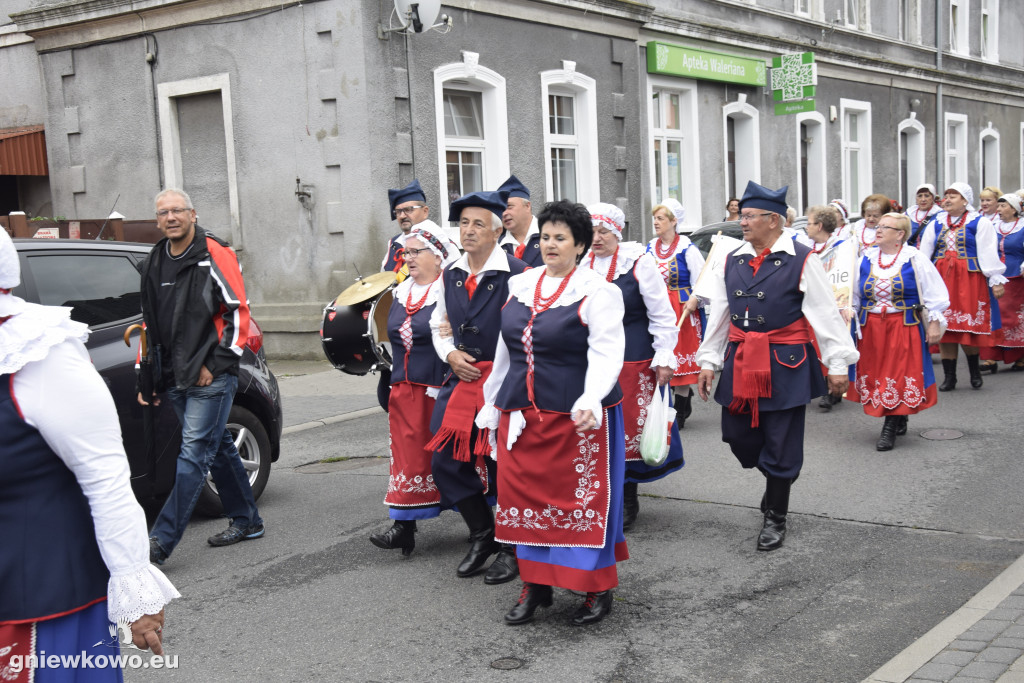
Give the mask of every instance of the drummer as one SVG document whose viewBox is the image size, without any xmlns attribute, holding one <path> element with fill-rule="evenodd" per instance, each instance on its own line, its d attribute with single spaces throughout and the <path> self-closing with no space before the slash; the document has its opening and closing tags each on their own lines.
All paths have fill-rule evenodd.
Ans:
<svg viewBox="0 0 1024 683">
<path fill-rule="evenodd" d="M 389 189 L 388 193 L 392 220 L 397 220 L 401 232 L 388 240 L 388 249 L 381 266 L 381 271 L 398 272 L 404 264 L 404 260 L 402 256 L 402 240 L 410 231 L 413 226 L 428 219 L 429 213 L 425 195 L 418 180 L 414 179 L 409 185 L 400 189 Z"/>
<path fill-rule="evenodd" d="M 495 584 L 513 580 L 518 576 L 518 565 L 512 546 L 498 546 L 494 539 L 494 517 L 488 497 L 494 500 L 495 462 L 489 458 L 472 454 L 478 431 L 473 422 L 483 403 L 483 385 L 490 372 L 499 338 L 501 308 L 508 298 L 508 279 L 528 268 L 524 262 L 507 254 L 497 245 L 509 194 L 503 192 L 478 192 L 465 195 L 450 205 L 449 221 L 458 223 L 464 255 L 442 271 L 437 305 L 430 321 L 435 351 L 451 368 L 438 397 L 430 427 L 435 436 L 426 448 L 433 450 L 432 473 L 440 493 L 442 507 L 457 507 L 470 530 L 471 548 L 456 570 L 461 579 L 478 574 L 493 554 L 499 554 L 487 572 L 484 583 Z M 450 324 L 451 336 L 442 335 L 442 324 Z"/>
<path fill-rule="evenodd" d="M 403 556 L 408 556 L 414 549 L 417 520 L 436 518 L 440 512 L 440 496 L 431 473 L 431 454 L 424 447 L 431 437 L 430 422 L 438 392 L 448 367 L 433 349 L 430 317 L 437 304 L 441 269 L 458 258 L 458 252 L 432 221 L 425 221 L 413 227 L 403 240 L 404 256 L 410 275 L 395 288 L 387 326 L 394 353 L 393 370 L 391 374 L 391 398 L 401 409 L 389 411 L 390 469 L 385 504 L 394 523 L 389 530 L 369 536 L 372 544 L 384 549 L 401 549 Z"/>
</svg>

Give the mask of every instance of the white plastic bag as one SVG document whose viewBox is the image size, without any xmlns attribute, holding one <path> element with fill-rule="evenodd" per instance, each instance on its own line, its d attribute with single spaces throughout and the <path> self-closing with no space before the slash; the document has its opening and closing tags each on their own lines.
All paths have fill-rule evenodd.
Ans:
<svg viewBox="0 0 1024 683">
<path fill-rule="evenodd" d="M 647 411 L 645 424 L 641 435 L 640 446 L 641 455 L 645 463 L 651 466 L 661 465 L 666 460 L 671 440 L 671 424 L 674 417 L 670 402 L 670 387 L 666 385 L 657 389 L 653 395 Z"/>
</svg>

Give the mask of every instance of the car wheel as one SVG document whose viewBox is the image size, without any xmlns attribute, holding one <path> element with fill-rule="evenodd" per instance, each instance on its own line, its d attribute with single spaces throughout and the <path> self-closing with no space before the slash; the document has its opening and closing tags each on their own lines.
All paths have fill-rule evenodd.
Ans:
<svg viewBox="0 0 1024 683">
<path fill-rule="evenodd" d="M 227 426 L 233 437 L 240 456 L 249 478 L 249 482 L 255 499 L 259 499 L 269 479 L 271 464 L 271 444 L 265 428 L 254 414 L 242 406 L 234 405 L 230 411 Z M 223 507 L 211 476 L 208 475 L 196 506 L 196 511 L 203 515 L 216 517 L 224 514 Z"/>
</svg>

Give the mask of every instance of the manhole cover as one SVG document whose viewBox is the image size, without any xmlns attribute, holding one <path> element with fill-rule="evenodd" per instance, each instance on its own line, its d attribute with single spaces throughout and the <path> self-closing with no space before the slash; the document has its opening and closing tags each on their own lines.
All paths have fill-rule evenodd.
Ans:
<svg viewBox="0 0 1024 683">
<path fill-rule="evenodd" d="M 963 432 L 951 429 L 938 428 L 924 431 L 921 434 L 922 437 L 930 440 L 952 440 L 960 438 L 964 436 Z"/>
<path fill-rule="evenodd" d="M 510 657 L 505 657 L 494 660 L 490 663 L 490 667 L 499 670 L 512 670 L 520 668 L 522 665 L 522 661 L 516 658 Z"/>
</svg>

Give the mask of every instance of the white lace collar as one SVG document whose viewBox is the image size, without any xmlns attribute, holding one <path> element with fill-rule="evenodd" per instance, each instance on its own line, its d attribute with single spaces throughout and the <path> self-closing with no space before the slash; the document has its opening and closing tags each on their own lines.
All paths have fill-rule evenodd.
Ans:
<svg viewBox="0 0 1024 683">
<path fill-rule="evenodd" d="M 604 277 L 598 274 L 589 268 L 577 267 L 564 291 L 550 307 L 568 306 L 576 303 L 589 296 L 602 287 L 609 286 Z M 533 307 L 535 290 L 538 280 L 546 274 L 546 267 L 538 267 L 526 271 L 509 279 L 509 286 L 510 298 L 514 297 L 529 308 Z"/>
<path fill-rule="evenodd" d="M 912 258 L 914 254 L 919 252 L 916 248 L 908 244 L 904 244 L 899 254 L 893 259 L 893 255 L 888 255 L 882 254 L 882 261 L 892 261 L 884 268 L 879 265 L 880 246 L 874 245 L 864 251 L 863 258 L 867 258 L 870 263 L 872 272 L 879 277 L 890 279 L 896 275 L 902 268 L 904 264 Z"/>
<path fill-rule="evenodd" d="M 645 246 L 637 242 L 623 242 L 619 244 L 616 265 L 616 272 L 613 276 L 613 280 L 624 274 L 629 273 L 638 259 L 646 252 Z M 612 257 L 596 257 L 590 249 L 581 260 L 580 266 L 594 270 L 600 274 L 605 272 L 605 278 Z"/>
<path fill-rule="evenodd" d="M 13 296 L 20 311 L 5 322 L 0 325 L 0 374 L 8 374 L 16 372 L 27 364 L 45 358 L 51 348 L 72 338 L 85 342 L 89 335 L 88 327 L 84 324 L 70 320 L 71 308 L 39 305 L 26 302 Z"/>
<path fill-rule="evenodd" d="M 398 285 L 394 291 L 394 299 L 404 308 L 410 292 L 416 283 L 410 276 L 404 280 Z M 425 286 L 429 290 L 423 306 L 429 306 L 435 304 L 438 299 L 440 289 L 439 279 Z M 417 292 L 413 293 L 412 297 L 414 304 L 423 294 L 423 288 L 416 286 Z"/>
</svg>

